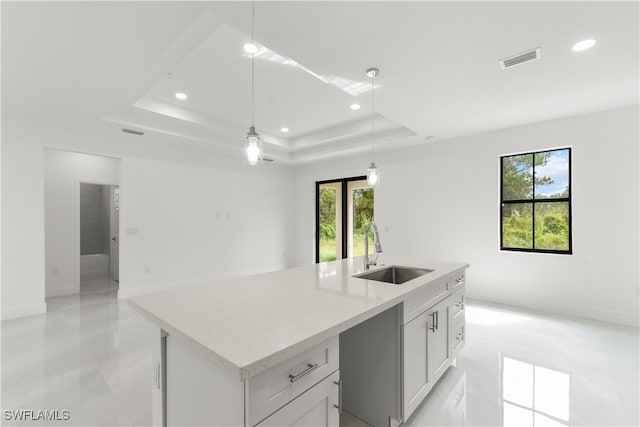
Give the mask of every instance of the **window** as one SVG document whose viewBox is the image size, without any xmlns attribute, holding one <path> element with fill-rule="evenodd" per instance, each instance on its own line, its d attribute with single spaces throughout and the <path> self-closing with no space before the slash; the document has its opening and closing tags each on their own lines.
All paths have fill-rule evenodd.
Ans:
<svg viewBox="0 0 640 427">
<path fill-rule="evenodd" d="M 511 155 L 501 157 L 501 250 L 568 254 L 572 254 L 571 223 L 571 148 L 551 150 Z"/>
<path fill-rule="evenodd" d="M 373 221 L 373 214 L 374 188 L 368 185 L 365 177 L 356 177 L 336 180 L 316 182 L 316 262 L 322 262 L 351 257 L 364 256 L 364 230 L 368 222 Z"/>
</svg>

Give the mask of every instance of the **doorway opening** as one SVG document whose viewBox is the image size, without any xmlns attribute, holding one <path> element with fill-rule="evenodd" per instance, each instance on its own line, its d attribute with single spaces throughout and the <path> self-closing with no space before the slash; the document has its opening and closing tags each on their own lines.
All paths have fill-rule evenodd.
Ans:
<svg viewBox="0 0 640 427">
<path fill-rule="evenodd" d="M 366 176 L 316 182 L 316 262 L 323 262 L 346 258 L 364 256 L 364 231 L 367 223 L 374 220 L 374 188 L 367 184 Z"/>
<path fill-rule="evenodd" d="M 79 220 L 80 294 L 88 294 L 117 291 L 119 280 L 119 219 L 120 197 L 118 185 L 103 184 L 88 182 L 79 182 Z"/>
</svg>

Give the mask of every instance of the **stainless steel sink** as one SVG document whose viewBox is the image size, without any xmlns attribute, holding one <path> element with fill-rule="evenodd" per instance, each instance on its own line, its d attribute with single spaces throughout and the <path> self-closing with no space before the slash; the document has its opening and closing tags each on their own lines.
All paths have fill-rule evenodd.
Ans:
<svg viewBox="0 0 640 427">
<path fill-rule="evenodd" d="M 402 284 L 408 281 L 432 272 L 433 270 L 421 268 L 397 266 L 391 266 L 376 270 L 355 275 L 352 277 L 395 284 Z"/>
</svg>

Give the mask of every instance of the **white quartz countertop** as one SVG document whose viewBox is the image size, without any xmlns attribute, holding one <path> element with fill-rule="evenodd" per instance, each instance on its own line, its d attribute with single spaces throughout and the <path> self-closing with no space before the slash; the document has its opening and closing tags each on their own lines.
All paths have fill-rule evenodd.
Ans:
<svg viewBox="0 0 640 427">
<path fill-rule="evenodd" d="M 461 262 L 418 260 L 387 256 L 382 254 L 373 270 L 392 265 L 428 268 L 435 271 L 399 285 L 351 277 L 364 271 L 362 257 L 306 266 L 203 285 L 187 287 L 131 298 L 129 302 L 135 310 L 168 333 L 184 340 L 234 377 L 245 380 L 399 303 L 419 289 L 470 265 Z"/>
</svg>

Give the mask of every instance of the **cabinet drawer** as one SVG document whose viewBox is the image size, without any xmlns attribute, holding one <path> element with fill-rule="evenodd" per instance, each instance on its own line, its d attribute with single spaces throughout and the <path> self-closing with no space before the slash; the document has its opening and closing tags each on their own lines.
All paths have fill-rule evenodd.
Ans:
<svg viewBox="0 0 640 427">
<path fill-rule="evenodd" d="M 460 290 L 454 293 L 451 298 L 450 312 L 452 317 L 451 321 L 453 325 L 454 324 L 464 317 L 465 299 L 464 289 L 460 289 Z"/>
<path fill-rule="evenodd" d="M 449 294 L 449 280 L 443 279 L 421 289 L 416 293 L 403 302 L 403 323 L 406 324 L 419 315 L 437 303 Z"/>
<path fill-rule="evenodd" d="M 279 409 L 334 372 L 339 368 L 339 337 L 335 336 L 317 346 L 310 349 L 255 376 L 247 381 L 247 402 L 246 406 L 248 425 L 253 426 L 257 424 L 262 420 Z"/>
<path fill-rule="evenodd" d="M 465 274 L 464 270 L 460 272 L 455 274 L 450 280 L 451 292 L 455 292 L 459 289 L 465 285 Z"/>
<path fill-rule="evenodd" d="M 339 397 L 340 377 L 338 370 L 267 418 L 260 422 L 259 426 L 266 427 L 303 426 L 330 427 L 339 427 L 339 404 L 340 395 Z"/>
<path fill-rule="evenodd" d="M 460 321 L 456 323 L 452 329 L 451 334 L 452 356 L 453 358 L 461 351 L 464 346 L 466 338 L 466 332 L 464 316 Z"/>
</svg>

